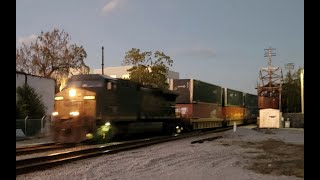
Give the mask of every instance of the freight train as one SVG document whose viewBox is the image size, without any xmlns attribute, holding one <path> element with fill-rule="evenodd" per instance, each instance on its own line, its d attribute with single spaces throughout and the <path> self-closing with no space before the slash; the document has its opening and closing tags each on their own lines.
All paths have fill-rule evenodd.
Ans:
<svg viewBox="0 0 320 180">
<path fill-rule="evenodd" d="M 235 123 L 238 125 L 256 121 L 258 114 L 258 97 L 253 95 L 192 79 L 174 79 L 170 81 L 168 90 L 159 89 L 146 86 L 140 84 L 126 79 L 118 79 L 103 75 L 97 74 L 83 74 L 70 77 L 65 88 L 55 96 L 55 109 L 52 115 L 51 129 L 53 140 L 57 142 L 68 143 L 77 143 L 90 139 L 97 140 L 108 141 L 117 136 L 121 136 L 127 133 L 131 127 L 136 127 L 140 126 L 142 128 L 156 124 L 160 124 L 164 133 L 179 133 L 182 131 L 189 131 L 208 128 L 214 128 L 232 125 Z"/>
</svg>

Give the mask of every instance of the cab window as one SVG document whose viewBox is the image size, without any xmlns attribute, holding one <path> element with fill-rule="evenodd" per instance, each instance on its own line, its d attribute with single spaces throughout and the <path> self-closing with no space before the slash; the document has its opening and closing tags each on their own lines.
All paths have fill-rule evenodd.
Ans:
<svg viewBox="0 0 320 180">
<path fill-rule="evenodd" d="M 115 90 L 117 88 L 115 83 L 111 82 L 107 82 L 107 90 Z"/>
</svg>

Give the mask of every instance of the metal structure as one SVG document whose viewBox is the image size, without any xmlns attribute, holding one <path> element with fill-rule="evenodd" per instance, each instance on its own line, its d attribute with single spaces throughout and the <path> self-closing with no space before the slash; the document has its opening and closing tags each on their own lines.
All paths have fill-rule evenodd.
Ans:
<svg viewBox="0 0 320 180">
<path fill-rule="evenodd" d="M 281 95 L 283 79 L 282 70 L 280 67 L 276 67 L 272 66 L 272 56 L 273 56 L 277 55 L 273 52 L 275 49 L 270 47 L 266 49 L 265 48 L 265 53 L 264 57 L 268 57 L 268 67 L 262 68 L 260 69 L 259 76 L 259 80 L 260 80 L 257 85 L 257 93 L 259 97 L 258 101 L 259 107 L 259 109 L 271 108 L 276 109 L 280 109 L 281 111 Z"/>
</svg>

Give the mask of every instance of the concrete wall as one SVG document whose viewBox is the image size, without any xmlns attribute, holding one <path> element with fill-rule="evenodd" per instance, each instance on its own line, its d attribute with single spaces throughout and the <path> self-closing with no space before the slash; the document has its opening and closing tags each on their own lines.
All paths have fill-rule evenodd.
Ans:
<svg viewBox="0 0 320 180">
<path fill-rule="evenodd" d="M 25 82 L 26 83 L 33 88 L 34 88 L 37 93 L 42 96 L 42 101 L 47 108 L 46 111 L 46 115 L 49 116 L 50 116 L 54 109 L 54 105 L 55 87 L 55 80 L 50 78 L 46 78 L 39 76 L 28 75 L 23 73 L 16 72 L 16 89 L 18 86 L 22 86 Z"/>
</svg>

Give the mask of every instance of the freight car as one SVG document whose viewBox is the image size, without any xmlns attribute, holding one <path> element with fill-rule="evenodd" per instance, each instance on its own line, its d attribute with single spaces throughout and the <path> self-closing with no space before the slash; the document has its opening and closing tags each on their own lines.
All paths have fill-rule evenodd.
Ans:
<svg viewBox="0 0 320 180">
<path fill-rule="evenodd" d="M 169 85 L 170 85 L 169 89 L 179 94 L 176 100 L 176 111 L 180 116 L 185 125 L 185 130 L 192 130 L 208 128 L 221 127 L 225 123 L 222 110 L 222 87 L 207 83 L 199 80 L 189 79 L 171 79 Z"/>
<path fill-rule="evenodd" d="M 178 124 L 175 113 L 175 100 L 178 95 L 172 92 L 143 86 L 138 83 L 132 81 L 121 79 L 117 79 L 102 75 L 96 74 L 87 74 L 85 75 L 74 75 L 69 79 L 65 88 L 55 96 L 55 111 L 53 114 L 52 129 L 51 129 L 53 140 L 60 142 L 81 142 L 89 138 L 107 140 L 117 135 L 125 134 L 132 123 L 139 123 L 145 126 L 150 125 L 155 122 L 164 123 L 167 130 L 172 130 Z"/>
<path fill-rule="evenodd" d="M 239 125 L 251 123 L 255 123 L 258 115 L 258 97 L 254 95 L 216 85 L 193 79 L 174 79 L 170 81 L 170 89 L 180 95 L 176 98 L 176 110 L 181 116 L 181 118 L 185 125 L 187 130 L 191 130 L 229 126 L 236 124 Z"/>
<path fill-rule="evenodd" d="M 235 122 L 238 125 L 256 121 L 258 109 L 257 96 L 226 88 L 198 80 L 190 79 L 171 79 L 169 85 L 169 90 L 162 90 L 144 86 L 138 83 L 122 79 L 118 79 L 96 74 L 90 74 L 86 75 L 74 75 L 69 79 L 66 87 L 60 92 L 56 94 L 55 101 L 55 111 L 53 115 L 52 131 L 54 140 L 60 142 L 79 142 L 89 139 L 99 139 L 106 141 L 116 136 L 121 136 L 127 133 L 132 124 L 143 129 L 147 129 L 146 126 L 156 123 L 160 124 L 163 131 L 167 133 L 175 133 L 183 131 L 190 131 L 208 128 L 215 128 L 233 125 Z"/>
</svg>

